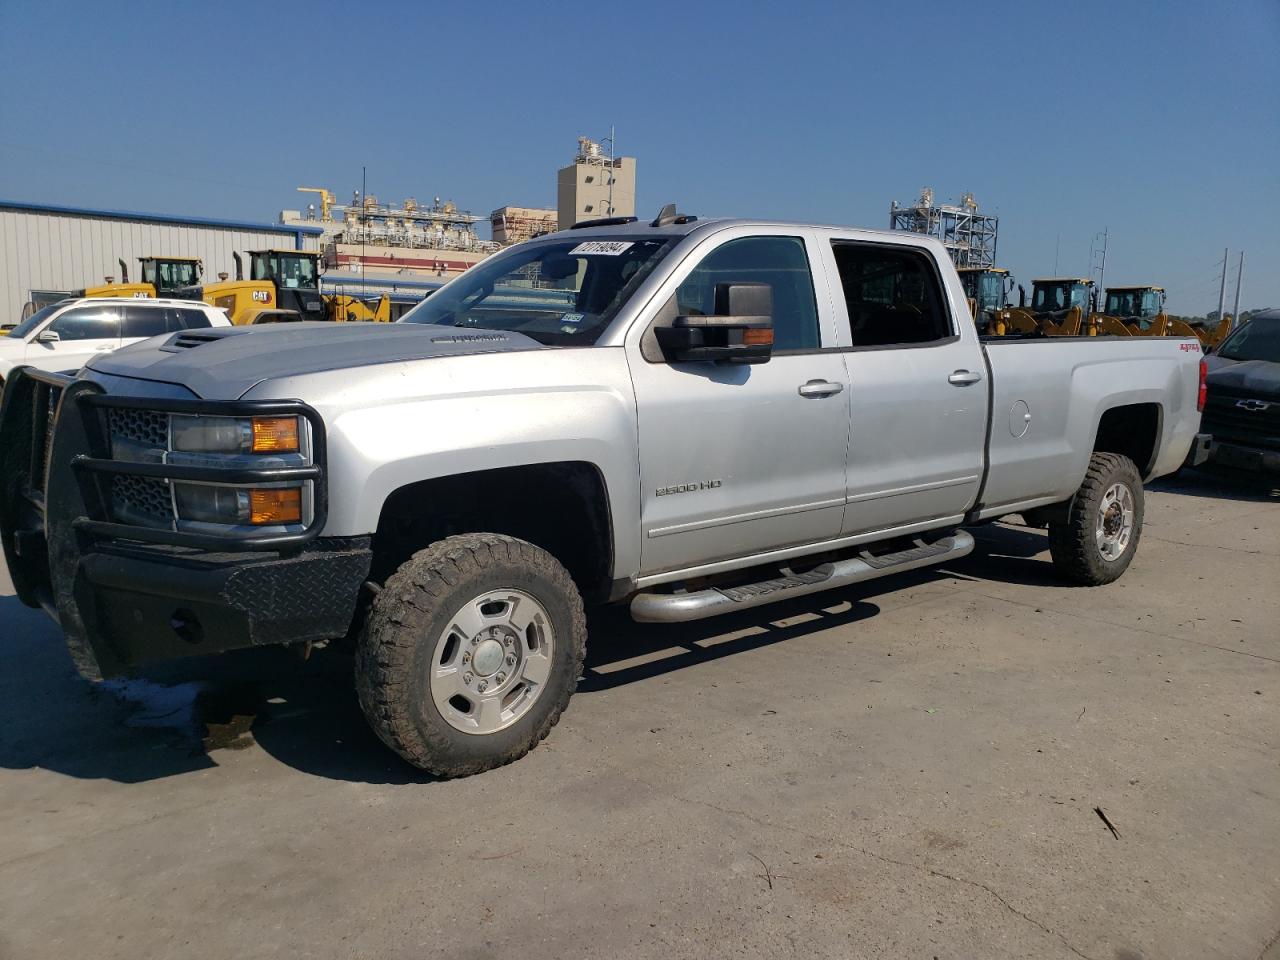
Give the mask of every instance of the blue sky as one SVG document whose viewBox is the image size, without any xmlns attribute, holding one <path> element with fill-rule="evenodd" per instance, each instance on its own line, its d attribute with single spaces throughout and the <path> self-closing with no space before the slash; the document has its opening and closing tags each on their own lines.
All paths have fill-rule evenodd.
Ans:
<svg viewBox="0 0 1280 960">
<path fill-rule="evenodd" d="M 1246 250 L 1243 308 L 1280 304 L 1280 1 L 1227 2 L 991 3 L 622 2 L 528 3 L 119 3 L 4 0 L 0 5 L 0 198 L 264 220 L 307 203 L 298 185 L 325 185 L 347 199 L 367 164 L 370 190 L 384 200 L 439 195 L 481 214 L 505 203 L 555 206 L 554 170 L 572 156 L 580 133 L 600 138 L 615 123 L 620 152 L 638 157 L 638 203 L 643 214 L 670 200 L 700 215 L 747 215 L 886 227 L 890 200 L 911 201 L 927 183 L 944 200 L 972 190 L 984 210 L 1001 216 L 999 259 L 1023 281 L 1054 272 L 1084 272 L 1094 234 L 1109 229 L 1108 282 L 1164 284 L 1176 314 L 1216 309 L 1221 250 L 1232 248 L 1228 308 L 1239 249 Z"/>
</svg>

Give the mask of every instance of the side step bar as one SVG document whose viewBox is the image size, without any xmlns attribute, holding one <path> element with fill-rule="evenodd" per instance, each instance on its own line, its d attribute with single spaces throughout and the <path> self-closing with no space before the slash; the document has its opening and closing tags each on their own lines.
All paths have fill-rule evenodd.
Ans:
<svg viewBox="0 0 1280 960">
<path fill-rule="evenodd" d="M 642 592 L 633 598 L 630 607 L 632 618 L 641 622 L 679 622 L 701 619 L 877 578 L 962 557 L 973 551 L 975 541 L 969 533 L 959 530 L 930 544 L 917 539 L 915 546 L 893 553 L 874 556 L 866 552 L 855 557 L 823 564 L 812 570 L 798 574 L 785 573 L 775 578 L 734 587 L 710 588 L 692 592 L 681 591 L 672 593 Z"/>
</svg>

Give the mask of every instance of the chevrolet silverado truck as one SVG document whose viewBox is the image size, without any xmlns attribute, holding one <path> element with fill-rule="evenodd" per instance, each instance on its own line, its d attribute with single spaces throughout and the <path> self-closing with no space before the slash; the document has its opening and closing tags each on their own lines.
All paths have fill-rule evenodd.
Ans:
<svg viewBox="0 0 1280 960">
<path fill-rule="evenodd" d="M 95 678 L 159 660 L 265 645 L 353 640 L 359 702 L 380 739 L 413 764 L 440 777 L 471 774 L 518 759 L 547 735 L 566 707 L 583 667 L 587 603 L 627 604 L 636 620 L 663 623 L 710 617 L 964 557 L 975 545 L 965 527 L 1017 513 L 1047 527 L 1053 563 L 1068 582 L 1097 585 L 1117 579 L 1133 559 L 1142 532 L 1145 481 L 1178 469 L 1197 435 L 1204 388 L 1200 344 L 1192 338 L 979 338 L 957 274 L 941 244 L 916 234 L 744 220 L 703 220 L 667 209 L 652 222 L 610 218 L 517 245 L 463 273 L 394 325 L 304 323 L 183 331 L 94 358 L 74 379 L 20 367 L 8 380 L 0 413 L 0 533 L 19 598 L 56 618 L 80 670 Z"/>
</svg>

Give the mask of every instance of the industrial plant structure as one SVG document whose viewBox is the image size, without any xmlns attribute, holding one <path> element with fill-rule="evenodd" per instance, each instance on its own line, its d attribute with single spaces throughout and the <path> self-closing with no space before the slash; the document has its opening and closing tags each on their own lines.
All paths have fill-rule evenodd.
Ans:
<svg viewBox="0 0 1280 960">
<path fill-rule="evenodd" d="M 998 217 L 979 214 L 977 202 L 971 193 L 965 193 L 958 205 L 936 203 L 933 190 L 925 186 L 919 199 L 911 207 L 900 207 L 895 200 L 891 204 L 889 229 L 910 231 L 935 237 L 942 242 L 958 267 L 993 268 L 996 264 L 996 252 L 998 225 Z"/>
<path fill-rule="evenodd" d="M 436 197 L 430 205 L 421 205 L 412 197 L 397 205 L 380 203 L 377 197 L 354 191 L 351 204 L 338 204 L 333 194 L 325 188 L 302 187 L 298 190 L 320 194 L 319 218 L 314 204 L 309 206 L 305 216 L 299 210 L 283 210 L 280 214 L 281 223 L 314 225 L 322 231 L 326 286 L 340 285 L 382 292 L 390 285 L 405 287 L 406 282 L 427 281 L 434 287 L 464 271 L 499 249 L 499 244 L 479 238 L 475 225 L 486 218 L 460 209 L 453 203 Z"/>
<path fill-rule="evenodd" d="M 521 242 L 543 234 L 558 230 L 557 211 L 553 209 L 520 207 L 508 205 L 493 211 L 490 216 L 493 241 L 504 246 Z"/>
<path fill-rule="evenodd" d="M 605 153 L 600 143 L 580 136 L 578 152 L 573 161 L 558 171 L 557 188 L 558 228 L 566 229 L 583 220 L 620 216 L 633 216 L 635 211 L 636 160 L 632 157 L 613 157 L 611 144 L 609 155 Z"/>
</svg>

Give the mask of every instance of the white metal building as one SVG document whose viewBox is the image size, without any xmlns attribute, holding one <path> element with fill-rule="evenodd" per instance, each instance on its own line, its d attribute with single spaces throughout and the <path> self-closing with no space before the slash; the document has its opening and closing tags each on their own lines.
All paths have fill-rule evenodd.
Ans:
<svg viewBox="0 0 1280 960">
<path fill-rule="evenodd" d="M 106 276 L 121 280 L 120 258 L 128 265 L 130 280 L 140 280 L 137 258 L 147 256 L 200 257 L 204 262 L 204 282 L 214 282 L 221 271 L 234 276 L 233 252 L 262 249 L 319 249 L 321 227 L 301 224 L 267 224 L 158 214 L 77 208 L 0 200 L 0 311 L 14 321 L 33 294 L 72 291 L 103 283 Z"/>
</svg>

